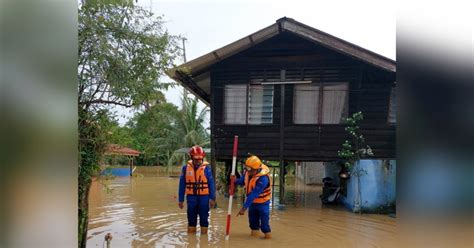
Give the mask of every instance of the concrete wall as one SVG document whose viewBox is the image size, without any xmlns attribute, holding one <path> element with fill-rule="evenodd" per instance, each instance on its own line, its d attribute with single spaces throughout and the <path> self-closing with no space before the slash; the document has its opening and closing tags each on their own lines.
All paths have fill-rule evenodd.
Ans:
<svg viewBox="0 0 474 248">
<path fill-rule="evenodd" d="M 381 208 L 385 208 L 395 203 L 396 195 L 396 160 L 361 160 L 359 163 L 360 168 L 367 172 L 360 176 L 361 202 L 360 206 L 364 212 L 375 212 Z M 353 211 L 358 211 L 356 204 L 358 189 L 357 176 L 352 175 L 347 184 L 347 196 L 342 199 L 346 207 Z M 356 167 L 357 166 L 353 166 L 353 173 Z"/>
<path fill-rule="evenodd" d="M 322 179 L 325 175 L 325 171 L 324 167 L 323 162 L 299 162 L 296 166 L 296 174 L 295 172 L 296 177 L 300 179 L 304 184 L 322 184 Z"/>
</svg>

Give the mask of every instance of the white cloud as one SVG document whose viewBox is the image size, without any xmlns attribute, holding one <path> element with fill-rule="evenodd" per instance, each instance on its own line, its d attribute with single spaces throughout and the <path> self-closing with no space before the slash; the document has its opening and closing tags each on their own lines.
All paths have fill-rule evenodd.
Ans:
<svg viewBox="0 0 474 248">
<path fill-rule="evenodd" d="M 392 59 L 395 59 L 396 49 L 396 7 L 393 2 L 383 1 L 302 1 L 298 0 L 286 1 L 202 1 L 183 0 L 179 1 L 141 0 L 137 3 L 146 8 L 151 8 L 153 12 L 164 17 L 167 22 L 164 26 L 173 34 L 181 34 L 187 38 L 186 51 L 188 61 L 194 59 L 211 51 L 219 48 L 272 24 L 278 19 L 285 16 L 293 19 Z M 180 90 L 173 89 L 167 92 L 167 100 L 179 105 Z"/>
</svg>

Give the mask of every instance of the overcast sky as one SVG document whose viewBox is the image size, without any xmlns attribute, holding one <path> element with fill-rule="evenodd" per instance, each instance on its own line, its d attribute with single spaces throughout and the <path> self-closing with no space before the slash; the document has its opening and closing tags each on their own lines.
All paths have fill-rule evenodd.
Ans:
<svg viewBox="0 0 474 248">
<path fill-rule="evenodd" d="M 280 18 L 286 16 L 310 26 L 395 60 L 396 48 L 396 7 L 392 1 L 330 1 L 311 1 L 291 0 L 283 1 L 275 0 L 271 1 L 243 0 L 238 1 L 214 0 L 201 1 L 181 0 L 168 1 L 158 0 L 138 0 L 139 5 L 151 10 L 156 14 L 164 16 L 165 26 L 171 34 L 179 34 L 187 38 L 186 47 L 187 60 L 189 61 L 228 44 L 270 25 Z M 166 94 L 167 100 L 179 106 L 180 89 L 172 89 Z M 119 119 L 122 125 L 131 114 L 127 111 L 119 111 L 126 116 Z"/>
</svg>

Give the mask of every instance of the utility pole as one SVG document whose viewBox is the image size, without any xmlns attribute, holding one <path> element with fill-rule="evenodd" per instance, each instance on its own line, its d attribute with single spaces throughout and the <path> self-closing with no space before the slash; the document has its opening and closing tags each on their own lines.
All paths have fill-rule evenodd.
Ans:
<svg viewBox="0 0 474 248">
<path fill-rule="evenodd" d="M 183 48 L 183 60 L 185 64 L 187 62 L 186 57 L 185 44 L 186 38 L 184 37 L 182 38 Z"/>
</svg>

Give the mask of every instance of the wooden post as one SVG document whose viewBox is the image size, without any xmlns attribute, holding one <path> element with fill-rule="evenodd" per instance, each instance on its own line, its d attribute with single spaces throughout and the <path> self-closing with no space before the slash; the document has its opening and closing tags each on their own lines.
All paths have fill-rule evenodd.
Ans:
<svg viewBox="0 0 474 248">
<path fill-rule="evenodd" d="M 361 94 L 362 83 L 364 72 L 364 68 L 362 64 L 360 67 L 359 65 L 359 69 L 357 81 L 358 84 L 356 94 L 355 94 L 357 97 L 357 109 L 353 111 L 355 112 L 359 111 L 360 107 L 360 101 L 362 93 Z M 348 98 L 349 97 L 350 97 L 351 88 L 351 84 L 349 84 Z M 348 111 L 348 117 L 351 114 L 350 109 Z"/>
<path fill-rule="evenodd" d="M 273 173 L 271 174 L 273 174 L 272 177 L 272 192 L 274 192 L 275 180 L 275 176 L 276 168 L 272 166 Z M 272 202 L 274 202 L 274 195 L 276 194 L 272 193 Z"/>
<path fill-rule="evenodd" d="M 211 104 L 210 111 L 210 140 L 211 148 L 210 157 L 211 169 L 214 182 L 214 185 L 216 185 L 217 179 L 216 180 L 217 160 L 217 150 L 216 145 L 217 141 L 215 135 L 218 135 L 216 134 L 214 125 L 215 123 L 215 114 L 214 116 L 215 110 L 214 103 L 215 99 L 214 97 L 215 93 L 213 91 L 212 82 L 211 80 L 210 91 L 210 100 Z M 184 44 L 183 42 L 183 46 L 184 48 Z"/>
<path fill-rule="evenodd" d="M 111 233 L 107 233 L 105 237 L 105 241 L 107 246 L 105 247 L 109 248 L 111 247 L 111 243 L 112 237 Z"/>
<path fill-rule="evenodd" d="M 285 200 L 284 202 L 285 180 L 284 170 L 285 171 L 284 165 L 284 161 L 282 158 L 280 161 L 280 176 L 279 174 L 280 188 L 279 196 L 280 200 L 280 204 L 284 204 Z"/>
<path fill-rule="evenodd" d="M 216 172 L 217 166 L 216 153 L 215 149 L 216 150 L 214 142 L 215 142 L 215 140 L 212 136 L 214 136 L 211 134 L 211 149 L 210 160 L 212 176 L 213 176 L 214 185 L 216 185 Z M 212 128 L 211 129 L 212 131 Z"/>
<path fill-rule="evenodd" d="M 280 183 L 279 202 L 280 204 L 284 204 L 284 193 L 285 189 L 284 170 L 284 159 L 283 161 L 284 155 L 283 157 L 284 149 L 284 132 L 285 114 L 284 116 L 285 110 L 285 83 L 280 86 L 281 91 L 280 104 L 280 149 L 279 153 L 280 167 L 280 177 L 279 179 Z M 283 82 L 286 78 L 286 72 L 285 70 L 281 70 L 281 79 Z"/>
</svg>

